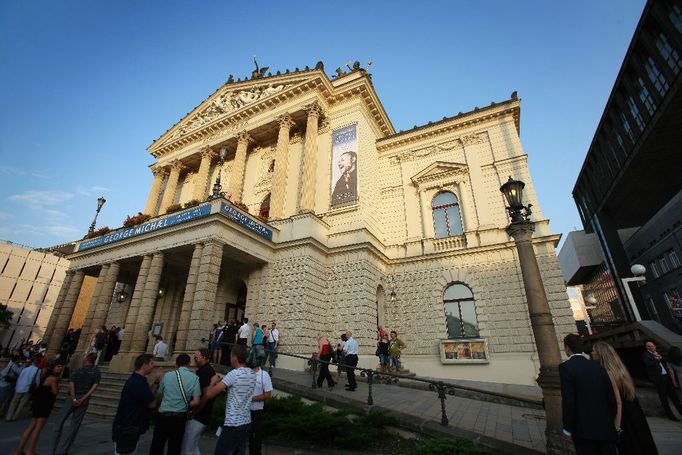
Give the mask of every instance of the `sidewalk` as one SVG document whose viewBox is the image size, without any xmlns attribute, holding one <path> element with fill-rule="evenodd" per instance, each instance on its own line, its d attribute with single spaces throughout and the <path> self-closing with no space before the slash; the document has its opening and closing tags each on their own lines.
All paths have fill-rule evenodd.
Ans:
<svg viewBox="0 0 682 455">
<path fill-rule="evenodd" d="M 441 408 L 437 393 L 394 385 L 374 384 L 372 388 L 374 407 L 387 409 L 397 416 L 403 426 L 422 429 L 428 433 L 465 437 L 479 442 L 493 452 L 521 454 L 536 454 L 545 452 L 545 420 L 544 411 L 458 397 L 447 396 L 445 407 L 449 423 L 448 428 L 441 425 Z M 367 409 L 368 384 L 359 380 L 356 392 L 347 392 L 341 383 L 330 392 L 324 385 L 322 389 L 311 389 L 312 377 L 309 373 L 277 369 L 273 372 L 273 385 L 277 389 L 318 401 L 323 401 L 333 407 L 349 406 Z M 682 445 L 682 424 L 657 417 L 649 417 L 648 421 L 660 455 L 676 455 Z"/>
</svg>

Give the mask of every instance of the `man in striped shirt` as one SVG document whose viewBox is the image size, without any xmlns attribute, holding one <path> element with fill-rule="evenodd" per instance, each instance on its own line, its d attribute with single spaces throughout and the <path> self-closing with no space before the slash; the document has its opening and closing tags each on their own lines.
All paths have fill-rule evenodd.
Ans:
<svg viewBox="0 0 682 455">
<path fill-rule="evenodd" d="M 251 419 L 250 405 L 255 385 L 255 376 L 251 368 L 245 367 L 247 351 L 245 345 L 236 345 L 232 348 L 230 361 L 233 368 L 222 380 L 211 387 L 202 398 L 202 402 L 210 400 L 227 389 L 228 395 L 226 404 L 224 424 L 221 428 L 221 432 L 216 445 L 215 453 L 238 454 L 244 454 L 247 446 Z"/>
</svg>

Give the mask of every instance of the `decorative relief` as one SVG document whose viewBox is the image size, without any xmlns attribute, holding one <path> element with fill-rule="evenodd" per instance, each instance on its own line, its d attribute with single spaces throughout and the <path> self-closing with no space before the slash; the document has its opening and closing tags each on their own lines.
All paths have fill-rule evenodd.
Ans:
<svg viewBox="0 0 682 455">
<path fill-rule="evenodd" d="M 462 143 L 464 146 L 468 146 L 480 144 L 484 142 L 484 138 L 479 135 L 475 134 L 471 135 L 463 136 L 460 139 Z"/>
<path fill-rule="evenodd" d="M 221 117 L 268 97 L 281 92 L 291 85 L 275 85 L 271 84 L 264 88 L 260 87 L 255 87 L 247 90 L 226 92 L 215 99 L 206 107 L 200 112 L 194 115 L 187 120 L 184 125 L 180 125 L 170 138 L 176 139 Z"/>
<path fill-rule="evenodd" d="M 389 158 L 391 164 L 397 164 L 400 162 L 408 162 L 427 157 L 430 155 L 445 151 L 449 151 L 460 148 L 463 142 L 459 139 L 455 139 L 450 141 L 435 145 L 419 149 L 404 152 L 394 155 Z"/>
<path fill-rule="evenodd" d="M 266 194 L 271 191 L 272 179 L 274 172 L 274 161 L 276 153 L 276 147 L 267 147 L 265 148 L 261 148 L 256 150 L 257 153 L 261 153 L 261 161 L 259 169 L 259 176 L 258 181 L 254 187 L 254 193 L 259 197 Z"/>
</svg>

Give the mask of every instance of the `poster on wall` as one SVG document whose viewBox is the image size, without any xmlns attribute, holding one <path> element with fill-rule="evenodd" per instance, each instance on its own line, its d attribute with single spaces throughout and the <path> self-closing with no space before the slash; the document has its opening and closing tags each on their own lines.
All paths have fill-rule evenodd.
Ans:
<svg viewBox="0 0 682 455">
<path fill-rule="evenodd" d="M 441 363 L 445 364 L 456 363 L 489 363 L 486 340 L 481 338 L 467 339 L 442 340 L 440 345 Z"/>
<path fill-rule="evenodd" d="M 350 203 L 357 200 L 357 125 L 353 124 L 345 127 L 334 130 L 332 134 L 332 155 L 331 206 L 335 206 Z"/>
</svg>

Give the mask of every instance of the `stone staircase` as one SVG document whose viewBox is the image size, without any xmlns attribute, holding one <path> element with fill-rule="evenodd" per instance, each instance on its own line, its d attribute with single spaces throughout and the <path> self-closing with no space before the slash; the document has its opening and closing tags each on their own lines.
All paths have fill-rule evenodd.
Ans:
<svg viewBox="0 0 682 455">
<path fill-rule="evenodd" d="M 109 373 L 108 366 L 99 366 L 102 376 L 100 384 L 91 397 L 86 416 L 92 418 L 103 420 L 113 420 L 117 410 L 121 391 L 130 374 Z M 63 379 L 60 383 L 59 395 L 55 404 L 55 409 L 60 408 L 69 392 L 69 383 L 68 379 Z"/>
</svg>

